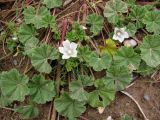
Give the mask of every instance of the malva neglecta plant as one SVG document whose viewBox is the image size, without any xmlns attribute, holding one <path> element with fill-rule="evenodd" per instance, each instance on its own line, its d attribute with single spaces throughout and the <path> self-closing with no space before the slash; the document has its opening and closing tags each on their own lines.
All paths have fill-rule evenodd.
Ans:
<svg viewBox="0 0 160 120">
<path fill-rule="evenodd" d="M 2 32 L 1 36 L 6 42 L 8 49 L 15 55 L 21 54 L 31 60 L 31 69 L 34 68 L 37 72 L 33 75 L 28 75 L 28 70 L 23 73 L 14 68 L 8 71 L 2 71 L 0 74 L 0 105 L 2 108 L 9 107 L 14 111 L 20 113 L 23 119 L 35 118 L 39 115 L 38 105 L 53 101 L 53 105 L 58 114 L 67 118 L 70 120 L 76 120 L 86 109 L 86 105 L 89 105 L 94 108 L 104 108 L 113 101 L 114 101 L 116 92 L 124 90 L 133 81 L 133 73 L 144 75 L 142 76 L 148 75 L 159 69 L 160 65 L 160 11 L 156 10 L 154 5 L 139 6 L 134 0 L 109 0 L 105 5 L 103 15 L 96 12 L 89 12 L 81 13 L 83 17 L 78 16 L 77 20 L 71 22 L 70 27 L 70 31 L 67 27 L 69 23 L 65 17 L 62 23 L 62 31 L 58 25 L 58 19 L 55 13 L 56 9 L 61 7 L 63 2 L 62 0 L 44 0 L 40 2 L 37 8 L 31 5 L 24 6 L 23 11 L 23 16 L 24 20 L 18 26 L 14 23 L 7 23 L 7 30 Z M 11 104 L 16 101 L 28 103 L 27 105 L 14 107 Z M 95 72 L 102 72 L 106 74 L 100 78 L 96 78 L 94 75 Z M 107 33 L 103 33 L 106 30 L 104 25 L 107 21 L 111 28 Z M 139 40 L 136 36 L 140 31 L 144 40 Z M 92 8 L 96 10 L 96 4 L 89 2 Z M 95 39 L 102 34 L 105 37 L 101 40 Z M 84 11 L 88 11 L 87 4 L 83 4 Z M 47 34 L 47 37 L 42 38 L 43 34 Z M 54 74 L 57 77 L 53 77 Z M 48 38 L 49 35 L 51 39 Z M 69 76 L 69 81 L 67 76 Z"/>
</svg>

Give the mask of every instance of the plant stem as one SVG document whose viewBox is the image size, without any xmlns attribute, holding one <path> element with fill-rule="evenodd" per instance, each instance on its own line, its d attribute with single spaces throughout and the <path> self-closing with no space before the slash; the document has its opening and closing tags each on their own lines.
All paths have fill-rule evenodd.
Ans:
<svg viewBox="0 0 160 120">
<path fill-rule="evenodd" d="M 60 96 L 59 95 L 60 90 L 61 76 L 61 66 L 58 62 L 57 68 L 56 79 L 56 88 L 57 96 L 56 97 Z M 50 115 L 50 120 L 56 120 L 57 113 L 53 105 L 54 102 L 52 100 L 51 107 L 51 111 L 49 117 Z"/>
<path fill-rule="evenodd" d="M 61 36 L 60 46 L 62 44 L 64 40 L 66 35 L 67 29 L 68 23 L 67 25 L 68 21 L 67 19 L 64 19 L 63 24 L 63 28 Z"/>
</svg>

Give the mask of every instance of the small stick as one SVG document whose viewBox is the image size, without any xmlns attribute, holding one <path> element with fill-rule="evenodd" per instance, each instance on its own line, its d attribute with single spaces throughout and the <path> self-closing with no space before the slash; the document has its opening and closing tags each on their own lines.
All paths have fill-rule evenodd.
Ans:
<svg viewBox="0 0 160 120">
<path fill-rule="evenodd" d="M 0 108 L 12 111 L 14 111 L 14 109 L 5 107 L 0 107 Z"/>
<path fill-rule="evenodd" d="M 82 116 L 78 117 L 81 118 L 83 120 L 90 120 Z"/>
<path fill-rule="evenodd" d="M 3 50 L 5 54 L 6 56 L 7 54 L 5 48 L 5 42 L 4 41 L 6 40 L 3 40 Z"/>
<path fill-rule="evenodd" d="M 12 52 L 8 53 L 7 55 L 0 58 L 0 61 L 10 56 L 11 54 L 12 56 Z"/>
<path fill-rule="evenodd" d="M 60 46 L 62 44 L 64 40 L 66 35 L 67 29 L 68 23 L 67 25 L 68 21 L 67 19 L 64 19 L 63 24 L 63 30 L 61 36 Z"/>
<path fill-rule="evenodd" d="M 57 81 L 56 88 L 57 96 L 59 96 L 60 89 L 61 75 L 61 66 L 58 62 L 56 77 L 56 83 Z M 54 101 L 53 103 L 54 99 L 51 103 L 51 112 L 49 114 L 50 120 L 56 120 L 57 113 L 53 105 Z"/>
<path fill-rule="evenodd" d="M 128 92 L 124 91 L 119 91 L 122 93 L 127 96 L 136 104 L 143 116 L 145 120 L 149 120 L 144 113 L 138 102 L 136 101 L 134 97 L 131 96 Z"/>
</svg>

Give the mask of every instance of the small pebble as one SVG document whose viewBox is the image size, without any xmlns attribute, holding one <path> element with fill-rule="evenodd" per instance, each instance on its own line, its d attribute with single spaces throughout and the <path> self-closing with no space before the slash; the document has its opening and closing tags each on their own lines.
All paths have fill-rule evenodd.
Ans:
<svg viewBox="0 0 160 120">
<path fill-rule="evenodd" d="M 18 64 L 17 60 L 13 60 L 13 64 L 16 66 Z"/>
<path fill-rule="evenodd" d="M 149 101 L 150 99 L 149 95 L 145 94 L 144 96 L 144 100 Z"/>
<path fill-rule="evenodd" d="M 136 44 L 138 44 L 136 40 L 132 39 L 128 39 L 130 40 L 125 40 L 124 43 L 125 46 L 130 46 L 134 47 L 138 45 Z"/>
</svg>

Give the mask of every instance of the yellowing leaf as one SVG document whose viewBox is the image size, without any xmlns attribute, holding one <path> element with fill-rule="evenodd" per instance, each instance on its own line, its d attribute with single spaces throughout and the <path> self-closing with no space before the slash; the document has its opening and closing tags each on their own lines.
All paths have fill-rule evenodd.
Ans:
<svg viewBox="0 0 160 120">
<path fill-rule="evenodd" d="M 104 53 L 108 53 L 112 55 L 114 55 L 116 53 L 117 49 L 116 43 L 111 39 L 108 39 L 104 42 L 107 44 L 103 47 L 101 47 L 101 52 Z"/>
</svg>

